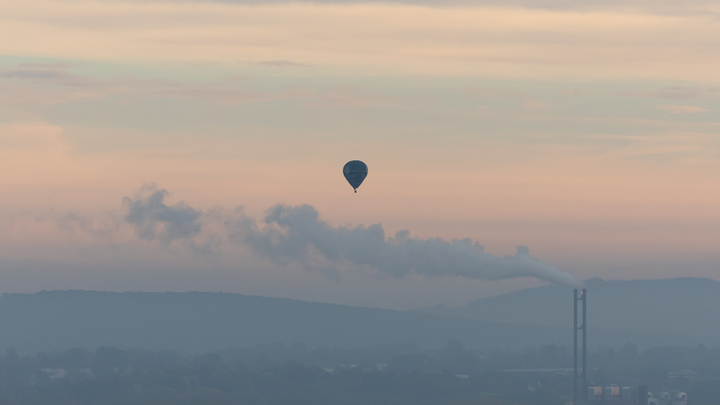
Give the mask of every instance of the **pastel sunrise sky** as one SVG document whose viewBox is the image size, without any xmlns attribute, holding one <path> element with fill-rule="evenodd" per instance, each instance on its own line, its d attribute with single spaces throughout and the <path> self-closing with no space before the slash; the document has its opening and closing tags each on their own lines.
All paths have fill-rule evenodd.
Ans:
<svg viewBox="0 0 720 405">
<path fill-rule="evenodd" d="M 470 300 L 549 282 L 541 277 L 484 277 L 453 270 L 387 274 L 370 264 L 307 245 L 310 253 L 277 257 L 237 236 L 227 224 L 242 220 L 263 231 L 276 224 L 262 220 L 273 205 L 311 205 L 325 228 L 335 233 L 381 223 L 389 246 L 398 246 L 402 229 L 419 242 L 470 238 L 494 258 L 513 257 L 527 245 L 530 256 L 578 278 L 630 279 L 693 276 L 720 279 L 720 8 L 715 2 L 611 1 L 482 1 L 236 1 L 0 0 L 0 293 L 62 289 L 90 289 L 120 291 L 220 291 L 399 309 L 438 304 L 459 305 Z M 368 164 L 369 176 L 355 195 L 341 174 L 344 163 L 357 158 Z M 162 198 L 152 219 L 133 217 L 133 206 L 149 207 L 153 193 Z"/>
</svg>

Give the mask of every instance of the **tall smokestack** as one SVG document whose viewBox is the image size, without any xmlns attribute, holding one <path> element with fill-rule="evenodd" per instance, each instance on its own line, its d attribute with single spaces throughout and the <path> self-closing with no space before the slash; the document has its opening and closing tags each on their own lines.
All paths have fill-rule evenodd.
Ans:
<svg viewBox="0 0 720 405">
<path fill-rule="evenodd" d="M 578 332 L 578 310 L 577 306 L 578 296 L 578 290 L 574 288 L 574 298 L 573 302 L 574 310 L 574 321 L 573 325 L 574 333 L 574 363 L 573 386 L 573 404 L 577 405 L 578 401 L 578 389 L 577 385 L 578 381 Z"/>
<path fill-rule="evenodd" d="M 586 317 L 586 299 L 587 293 L 585 288 L 578 295 L 578 289 L 574 289 L 574 354 L 573 403 L 576 405 L 582 402 L 587 402 L 587 378 L 586 374 L 587 370 L 586 364 L 587 360 L 587 343 L 586 336 L 587 332 Z M 583 394 L 578 395 L 578 382 L 579 378 L 578 371 L 578 331 L 582 330 L 582 389 L 580 392 Z M 578 324 L 578 302 L 582 300 L 582 323 Z"/>
<path fill-rule="evenodd" d="M 583 338 L 582 347 L 582 366 L 583 396 L 583 402 L 586 403 L 587 401 L 587 334 L 587 326 L 586 317 L 587 313 L 586 309 L 587 297 L 587 292 L 585 288 L 583 288 L 581 293 L 582 297 L 582 305 L 583 309 L 582 322 L 582 334 Z"/>
</svg>

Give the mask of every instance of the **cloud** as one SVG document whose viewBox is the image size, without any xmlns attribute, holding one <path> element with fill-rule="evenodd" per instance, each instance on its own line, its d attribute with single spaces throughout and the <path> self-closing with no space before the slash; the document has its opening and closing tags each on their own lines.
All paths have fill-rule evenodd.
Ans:
<svg viewBox="0 0 720 405">
<path fill-rule="evenodd" d="M 309 99 L 317 99 L 316 104 L 324 106 L 332 106 L 355 107 L 361 108 L 365 107 L 378 108 L 388 108 L 397 107 L 401 100 L 398 98 L 370 92 L 362 88 L 344 87 L 336 87 L 323 93 L 315 92 L 308 92 L 305 96 Z"/>
<path fill-rule="evenodd" d="M 534 96 L 527 92 L 507 89 L 501 89 L 485 87 L 481 88 L 475 87 L 467 87 L 460 90 L 466 93 L 478 96 L 483 99 L 498 100 L 513 100 L 518 102 L 523 108 L 533 110 L 546 109 L 550 107 L 548 104 L 536 99 Z"/>
<path fill-rule="evenodd" d="M 270 60 L 268 61 L 263 61 L 253 63 L 260 66 L 279 67 L 303 67 L 308 66 L 304 64 L 291 61 L 283 60 Z"/>
<path fill-rule="evenodd" d="M 0 104 L 16 105 L 20 103 L 27 103 L 35 105 L 50 105 L 82 99 L 96 99 L 105 97 L 108 83 L 91 77 L 69 73 L 68 66 L 61 64 L 21 64 L 10 68 L 0 69 Z"/>
<path fill-rule="evenodd" d="M 689 87 L 676 86 L 672 87 L 666 87 L 656 90 L 640 92 L 634 91 L 626 91 L 618 92 L 618 94 L 623 96 L 652 98 L 673 99 L 681 100 L 684 99 L 697 99 L 714 98 L 720 96 L 720 89 L 716 88 L 699 88 Z"/>
<path fill-rule="evenodd" d="M 261 92 L 249 90 L 227 83 L 211 84 L 198 84 L 171 80 L 143 79 L 127 76 L 99 78 L 71 73 L 66 65 L 56 64 L 24 64 L 12 68 L 0 69 L 0 103 L 14 104 L 18 102 L 52 104 L 67 102 L 90 98 L 96 99 L 114 95 L 209 101 L 226 105 L 266 101 L 274 99 L 294 97 L 299 96 L 299 92 Z"/>
<path fill-rule="evenodd" d="M 161 79 L 142 79 L 130 76 L 123 76 L 100 78 L 74 74 L 70 72 L 68 66 L 59 64 L 21 65 L 7 69 L 0 69 L 0 104 L 16 105 L 18 102 L 32 104 L 56 104 L 91 98 L 100 99 L 113 95 L 125 97 L 141 97 L 212 102 L 223 105 L 232 105 L 290 99 L 304 99 L 318 105 L 327 106 L 366 107 L 392 107 L 394 101 L 388 97 L 376 94 L 370 94 L 361 88 L 343 87 L 336 87 L 323 91 L 311 91 L 300 88 L 271 92 L 250 90 L 237 86 L 245 82 L 234 80 L 219 80 L 218 83 L 204 84 Z"/>
<path fill-rule="evenodd" d="M 127 212 L 124 220 L 135 227 L 138 238 L 150 240 L 160 240 L 163 244 L 168 244 L 177 239 L 190 239 L 200 233 L 201 229 L 200 221 L 203 213 L 181 202 L 171 206 L 165 204 L 164 200 L 169 194 L 166 190 L 160 189 L 154 184 L 143 185 L 140 192 L 133 197 L 125 197 L 122 202 Z"/>
<path fill-rule="evenodd" d="M 298 264 L 309 270 L 317 270 L 329 277 L 337 278 L 340 271 L 349 264 L 356 267 L 370 267 L 380 274 L 401 278 L 409 274 L 428 276 L 451 276 L 477 279 L 498 280 L 522 277 L 533 277 L 548 282 L 576 286 L 582 284 L 578 279 L 550 264 L 530 256 L 527 247 L 519 246 L 514 256 L 497 257 L 485 252 L 483 246 L 469 239 L 457 239 L 449 241 L 439 238 L 412 238 L 407 230 L 398 232 L 391 238 L 387 238 L 381 224 L 351 227 L 341 226 L 335 227 L 321 220 L 318 211 L 310 205 L 291 206 L 279 204 L 268 209 L 262 224 L 238 210 L 230 213 L 218 209 L 207 213 L 181 203 L 170 206 L 163 202 L 169 193 L 155 185 L 145 185 L 137 195 L 122 199 L 126 212 L 125 221 L 134 227 L 137 237 L 146 240 L 158 240 L 166 246 L 176 240 L 189 241 L 191 246 L 203 245 L 196 239 L 201 233 L 216 246 L 240 245 L 259 257 L 284 264 Z M 213 228 L 219 221 L 223 224 L 223 229 Z"/>
<path fill-rule="evenodd" d="M 35 55 L 45 58 L 54 58 L 142 62 L 237 63 L 239 55 L 246 61 L 267 61 L 269 67 L 298 59 L 313 67 L 346 67 L 356 71 L 389 74 L 407 73 L 432 75 L 512 77 L 581 78 L 667 78 L 697 80 L 714 79 L 719 56 L 706 50 L 714 47 L 716 12 L 709 3 L 699 3 L 690 8 L 646 2 L 629 7 L 618 2 L 578 6 L 571 2 L 561 1 L 562 7 L 535 8 L 534 2 L 524 0 L 500 7 L 497 2 L 469 1 L 462 7 L 447 6 L 438 2 L 428 2 L 422 5 L 397 2 L 332 2 L 328 4 L 292 2 L 212 2 L 208 1 L 154 2 L 28 0 L 21 3 L 9 0 L 0 0 L 0 7 L 9 11 L 0 17 L 0 36 L 14 39 L 4 44 L 3 53 L 7 55 Z"/>
<path fill-rule="evenodd" d="M 110 237 L 113 230 L 112 227 L 104 226 L 99 226 L 91 219 L 78 213 L 72 212 L 62 217 L 57 220 L 58 225 L 62 230 L 71 231 L 78 229 L 95 237 L 102 238 Z"/>
<path fill-rule="evenodd" d="M 550 108 L 550 105 L 546 103 L 533 99 L 527 99 L 522 101 L 522 105 L 524 109 L 538 110 Z"/>
<path fill-rule="evenodd" d="M 710 110 L 701 107 L 688 105 L 659 105 L 658 108 L 669 112 L 675 114 L 691 114 L 707 112 Z"/>
<path fill-rule="evenodd" d="M 580 96 L 584 94 L 581 90 L 575 89 L 568 89 L 566 90 L 562 90 L 557 93 L 564 96 Z"/>
<path fill-rule="evenodd" d="M 147 95 L 160 98 L 202 100 L 211 101 L 227 105 L 266 101 L 284 96 L 280 94 L 265 93 L 247 90 L 230 86 L 202 86 L 183 83 L 156 83 L 156 85 L 148 89 Z"/>
<path fill-rule="evenodd" d="M 469 239 L 458 239 L 447 241 L 440 238 L 421 239 L 411 238 L 408 230 L 398 231 L 393 238 L 386 238 L 382 224 L 353 227 L 334 227 L 319 219 L 319 214 L 311 205 L 289 206 L 279 204 L 268 210 L 264 221 L 267 226 L 264 230 L 254 227 L 247 228 L 247 222 L 242 225 L 246 233 L 245 242 L 256 252 L 271 258 L 278 257 L 295 260 L 305 260 L 310 253 L 318 252 L 333 264 L 345 261 L 361 266 L 369 266 L 384 274 L 400 277 L 413 273 L 428 276 L 451 276 L 495 280 L 523 277 L 535 277 L 541 280 L 566 285 L 580 285 L 579 281 L 571 274 L 561 271 L 554 266 L 531 257 L 527 248 L 519 245 L 515 256 L 497 257 L 485 252 L 483 246 Z"/>
<path fill-rule="evenodd" d="M 89 77 L 73 74 L 68 72 L 65 65 L 59 64 L 22 64 L 12 68 L 0 69 L 0 79 L 16 79 L 34 84 L 45 85 L 56 85 L 68 87 L 89 87 L 97 84 L 97 81 Z"/>
</svg>

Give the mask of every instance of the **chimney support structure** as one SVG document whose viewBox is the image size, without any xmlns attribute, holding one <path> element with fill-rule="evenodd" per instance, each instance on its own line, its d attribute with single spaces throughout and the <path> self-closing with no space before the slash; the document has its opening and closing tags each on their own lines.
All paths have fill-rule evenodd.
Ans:
<svg viewBox="0 0 720 405">
<path fill-rule="evenodd" d="M 578 289 L 574 289 L 574 363 L 573 386 L 573 404 L 587 403 L 587 341 L 586 337 L 587 333 L 586 312 L 587 294 L 586 289 L 582 289 L 578 294 Z M 578 375 L 578 332 L 582 330 L 582 370 L 580 375 Z M 578 322 L 578 303 L 582 301 L 582 316 L 581 323 Z M 581 391 L 578 393 L 578 385 L 580 379 L 582 382 Z"/>
</svg>

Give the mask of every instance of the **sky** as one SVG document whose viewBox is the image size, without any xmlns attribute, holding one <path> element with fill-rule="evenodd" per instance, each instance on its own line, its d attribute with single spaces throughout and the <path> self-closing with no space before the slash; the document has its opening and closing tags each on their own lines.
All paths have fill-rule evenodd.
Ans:
<svg viewBox="0 0 720 405">
<path fill-rule="evenodd" d="M 121 291 L 220 291 L 356 305 L 402 309 L 438 304 L 461 305 L 470 300 L 552 282 L 572 286 L 587 278 L 644 279 L 692 276 L 720 279 L 720 51 L 720 7 L 708 1 L 673 2 L 459 1 L 234 1 L 0 0 L 0 283 L 0 292 L 78 289 Z M 368 164 L 369 176 L 355 194 L 342 176 L 342 165 L 356 158 Z"/>
</svg>

